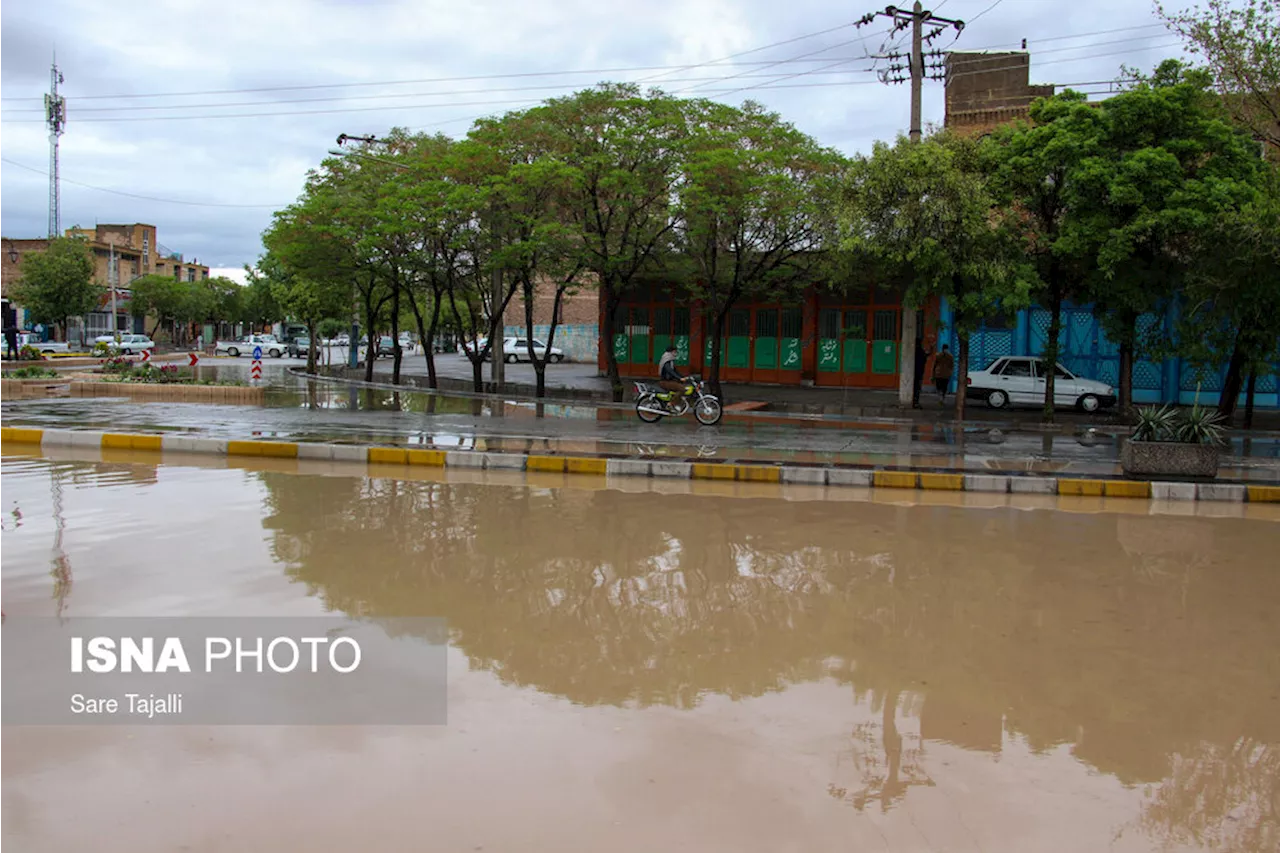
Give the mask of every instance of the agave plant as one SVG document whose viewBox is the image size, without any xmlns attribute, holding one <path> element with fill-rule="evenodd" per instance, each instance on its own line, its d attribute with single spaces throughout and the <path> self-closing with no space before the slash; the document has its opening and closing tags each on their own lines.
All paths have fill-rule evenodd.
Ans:
<svg viewBox="0 0 1280 853">
<path fill-rule="evenodd" d="M 1176 410 L 1167 404 L 1158 409 L 1153 406 L 1139 408 L 1136 413 L 1137 422 L 1132 435 L 1132 441 L 1167 441 L 1174 440 L 1178 427 Z"/>
<path fill-rule="evenodd" d="M 1225 434 L 1224 420 L 1217 412 L 1194 405 L 1183 417 L 1177 427 L 1176 434 L 1177 441 L 1200 444 L 1221 444 Z"/>
</svg>

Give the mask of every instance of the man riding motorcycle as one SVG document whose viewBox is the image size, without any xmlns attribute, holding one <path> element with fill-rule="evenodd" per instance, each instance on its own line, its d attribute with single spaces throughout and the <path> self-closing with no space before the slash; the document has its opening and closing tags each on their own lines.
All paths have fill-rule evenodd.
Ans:
<svg viewBox="0 0 1280 853">
<path fill-rule="evenodd" d="M 665 392 L 686 393 L 688 389 L 685 381 L 686 377 L 679 373 L 676 365 L 677 357 L 677 347 L 673 344 L 666 349 L 659 362 L 659 385 Z M 663 403 L 664 407 L 670 410 L 672 397 L 669 393 Z"/>
</svg>

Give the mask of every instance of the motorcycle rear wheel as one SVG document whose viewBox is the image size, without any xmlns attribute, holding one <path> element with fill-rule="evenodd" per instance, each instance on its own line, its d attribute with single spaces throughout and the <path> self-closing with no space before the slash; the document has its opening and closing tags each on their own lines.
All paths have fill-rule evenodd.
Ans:
<svg viewBox="0 0 1280 853">
<path fill-rule="evenodd" d="M 644 407 L 653 408 L 658 405 L 658 401 L 651 396 L 638 399 L 636 403 L 636 412 L 638 417 L 642 422 L 649 423 L 656 423 L 662 419 L 663 415 L 650 412 L 644 411 Z"/>
</svg>

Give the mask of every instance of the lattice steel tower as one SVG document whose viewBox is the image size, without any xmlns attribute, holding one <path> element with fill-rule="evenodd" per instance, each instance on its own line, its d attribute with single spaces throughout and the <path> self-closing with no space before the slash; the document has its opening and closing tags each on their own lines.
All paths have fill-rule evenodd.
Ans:
<svg viewBox="0 0 1280 853">
<path fill-rule="evenodd" d="M 48 229 L 50 239 L 61 234 L 60 217 L 59 140 L 64 131 L 66 120 L 66 109 L 65 100 L 58 92 L 58 87 L 64 80 L 58 69 L 55 56 L 51 71 L 51 92 L 45 95 L 46 122 L 50 132 L 50 167 L 49 214 Z"/>
</svg>

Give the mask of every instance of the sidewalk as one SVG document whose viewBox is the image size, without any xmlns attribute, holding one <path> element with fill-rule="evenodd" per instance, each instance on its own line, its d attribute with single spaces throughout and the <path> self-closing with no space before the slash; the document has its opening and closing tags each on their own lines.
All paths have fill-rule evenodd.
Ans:
<svg viewBox="0 0 1280 853">
<path fill-rule="evenodd" d="M 864 419 L 868 418 L 907 420 L 919 423 L 955 424 L 954 395 L 948 397 L 946 407 L 940 405 L 936 395 L 927 389 L 921 396 L 921 409 L 900 406 L 896 389 L 873 389 L 760 385 L 722 383 L 726 405 L 748 402 L 762 402 L 768 404 L 760 413 Z M 1043 425 L 1039 408 L 1025 408 L 994 410 L 977 401 L 966 401 L 965 423 L 1015 424 L 1024 428 L 1051 431 L 1071 431 L 1088 426 L 1124 426 L 1115 410 L 1086 414 L 1071 408 L 1057 409 L 1055 425 Z M 598 376 L 594 365 L 563 364 L 546 368 L 547 402 L 610 402 L 612 398 L 607 378 Z M 445 356 L 437 358 L 439 388 L 443 391 L 472 392 L 471 367 L 466 358 Z M 504 365 L 509 378 L 500 391 L 511 396 L 533 398 L 535 391 L 533 368 L 526 364 Z M 427 380 L 421 359 L 406 360 L 400 384 L 427 389 Z M 1253 428 L 1255 432 L 1280 430 L 1280 410 L 1255 410 Z M 364 368 L 333 367 L 331 375 L 363 381 Z M 391 383 L 391 364 L 380 362 L 375 366 L 374 383 Z M 499 392 L 488 379 L 490 367 L 484 366 L 484 393 Z M 624 401 L 632 400 L 631 379 L 624 378 Z M 1237 429 L 1243 419 L 1243 408 L 1236 412 Z"/>
</svg>

